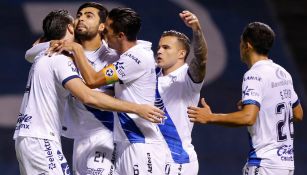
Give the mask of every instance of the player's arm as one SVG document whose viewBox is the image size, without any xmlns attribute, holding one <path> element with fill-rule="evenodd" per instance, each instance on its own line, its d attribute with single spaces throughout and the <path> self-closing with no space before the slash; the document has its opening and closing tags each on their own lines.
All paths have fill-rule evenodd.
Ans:
<svg viewBox="0 0 307 175">
<path fill-rule="evenodd" d="M 119 80 L 118 79 L 115 69 L 114 65 L 112 64 L 105 68 L 100 71 L 96 72 L 92 67 L 88 61 L 84 53 L 84 51 L 81 45 L 77 43 L 73 42 L 69 42 L 62 40 L 58 41 L 53 41 L 48 51 L 49 52 L 54 52 L 54 51 L 58 52 L 67 51 L 73 54 L 74 61 L 80 71 L 83 78 L 87 86 L 91 88 L 97 88 L 104 85 L 111 84 Z M 110 76 L 106 76 L 107 70 L 109 70 L 112 69 L 113 73 L 115 73 Z"/>
<path fill-rule="evenodd" d="M 72 94 L 74 96 L 82 102 L 83 104 L 91 106 L 97 108 L 105 110 L 112 111 L 131 113 L 135 113 L 152 122 L 158 123 L 161 122 L 161 118 L 163 118 L 163 112 L 156 107 L 155 107 L 151 105 L 142 104 L 138 104 L 120 100 L 112 97 L 101 92 L 95 91 L 90 89 L 82 82 L 80 78 L 73 78 L 65 83 L 64 87 L 69 90 Z"/>
<path fill-rule="evenodd" d="M 295 121 L 302 121 L 303 119 L 303 110 L 301 104 L 297 104 L 292 110 L 293 110 L 293 116 Z"/>
<path fill-rule="evenodd" d="M 190 121 L 195 122 L 206 124 L 216 124 L 228 126 L 250 126 L 254 124 L 257 118 L 259 110 L 259 107 L 255 105 L 251 104 L 247 105 L 244 105 L 241 111 L 225 114 L 220 114 L 212 113 L 210 108 L 206 103 L 202 97 L 201 102 L 203 106 L 202 108 L 196 107 L 188 107 L 188 115 L 190 119 Z"/>
<path fill-rule="evenodd" d="M 208 56 L 208 50 L 206 41 L 202 31 L 201 26 L 198 19 L 195 15 L 188 11 L 183 11 L 180 15 L 181 18 L 187 26 L 191 28 L 193 32 L 193 38 L 194 56 L 190 63 L 189 68 L 189 73 L 191 78 L 194 82 L 199 83 L 203 81 L 205 77 L 206 71 L 206 64 Z"/>
<path fill-rule="evenodd" d="M 28 49 L 25 54 L 25 58 L 28 62 L 32 63 L 34 62 L 34 58 L 41 52 L 48 48 L 49 46 L 49 42 L 43 42 L 41 43 L 36 43 L 36 44 L 34 43 L 32 47 L 33 48 Z"/>
</svg>

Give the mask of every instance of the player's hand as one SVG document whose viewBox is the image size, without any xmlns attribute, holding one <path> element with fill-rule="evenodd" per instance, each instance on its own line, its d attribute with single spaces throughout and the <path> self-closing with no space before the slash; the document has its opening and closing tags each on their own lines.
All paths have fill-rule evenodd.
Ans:
<svg viewBox="0 0 307 175">
<path fill-rule="evenodd" d="M 82 49 L 82 46 L 79 44 L 75 42 L 64 40 L 53 40 L 51 41 L 50 42 L 50 46 L 48 50 L 47 51 L 47 55 L 51 56 L 52 55 L 55 53 L 60 53 L 64 52 L 69 55 L 73 55 L 78 49 Z"/>
<path fill-rule="evenodd" d="M 190 12 L 190 11 L 185 10 L 183 11 L 179 14 L 180 17 L 186 25 L 194 30 L 199 30 L 200 28 L 200 24 L 198 19 L 196 15 Z"/>
<path fill-rule="evenodd" d="M 161 122 L 164 117 L 164 112 L 158 108 L 154 106 L 145 104 L 141 104 L 137 110 L 137 114 L 143 118 L 151 122 L 156 123 L 161 123 Z"/>
<path fill-rule="evenodd" d="M 207 105 L 204 98 L 201 99 L 202 108 L 189 106 L 188 109 L 187 114 L 188 112 L 188 117 L 189 117 L 191 122 L 195 122 L 204 123 L 204 124 L 208 123 L 209 120 L 210 122 L 212 112 L 210 108 L 211 107 Z"/>
</svg>

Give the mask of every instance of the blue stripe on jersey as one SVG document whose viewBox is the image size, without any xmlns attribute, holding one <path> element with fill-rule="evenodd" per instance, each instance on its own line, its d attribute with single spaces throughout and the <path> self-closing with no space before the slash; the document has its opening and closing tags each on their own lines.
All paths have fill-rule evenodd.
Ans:
<svg viewBox="0 0 307 175">
<path fill-rule="evenodd" d="M 118 112 L 119 121 L 121 125 L 123 130 L 125 133 L 127 137 L 131 144 L 132 143 L 145 143 L 145 138 L 143 134 L 131 118 L 125 113 Z"/>
<path fill-rule="evenodd" d="M 249 153 L 248 159 L 247 162 L 248 160 L 248 165 L 253 166 L 260 166 L 261 158 L 258 158 L 255 151 L 255 148 L 253 148 L 252 140 L 250 134 L 249 137 L 249 141 L 251 149 Z"/>
<path fill-rule="evenodd" d="M 158 125 L 163 136 L 171 152 L 172 157 L 175 162 L 176 163 L 180 164 L 185 163 L 190 163 L 189 156 L 182 146 L 182 142 L 175 125 L 174 124 L 168 112 L 164 106 L 164 104 L 158 90 L 158 80 L 156 83 L 155 106 L 159 108 L 165 112 L 164 116 L 166 117 L 164 120 L 163 124 Z"/>
<path fill-rule="evenodd" d="M 98 109 L 97 109 L 84 105 L 88 111 L 92 113 L 103 125 L 111 131 L 113 131 L 114 118 L 113 113 L 113 112 L 106 111 L 102 111 Z"/>
<path fill-rule="evenodd" d="M 248 99 L 250 100 L 245 100 L 241 103 L 244 105 L 248 105 L 253 104 L 259 107 L 260 108 L 261 107 L 259 102 L 258 102 L 254 100 Z"/>
<path fill-rule="evenodd" d="M 292 108 L 294 108 L 300 104 L 300 100 L 298 99 L 294 104 L 293 102 Z"/>
<path fill-rule="evenodd" d="M 65 84 L 70 80 L 76 78 L 80 78 L 80 77 L 76 75 L 71 75 L 73 76 L 70 76 L 66 78 L 62 81 L 62 86 L 64 87 Z"/>
</svg>

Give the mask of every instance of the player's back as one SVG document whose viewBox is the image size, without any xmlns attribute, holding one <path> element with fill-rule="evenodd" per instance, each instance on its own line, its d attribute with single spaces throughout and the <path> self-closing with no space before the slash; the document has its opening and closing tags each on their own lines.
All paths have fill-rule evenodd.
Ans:
<svg viewBox="0 0 307 175">
<path fill-rule="evenodd" d="M 24 136 L 60 141 L 61 123 L 60 117 L 63 115 L 64 109 L 69 92 L 64 88 L 64 84 L 71 79 L 77 77 L 77 70 L 72 60 L 63 55 L 58 55 L 50 57 L 46 56 L 42 52 L 35 60 L 30 70 L 27 86 L 27 90 L 24 95 L 24 99 L 20 111 L 14 137 L 20 136 Z"/>
<path fill-rule="evenodd" d="M 248 96 L 257 99 L 256 101 L 259 102 L 260 111 L 255 124 L 248 128 L 251 137 L 252 149 L 250 153 L 249 162 L 252 164 L 260 164 L 261 166 L 275 168 L 292 169 L 294 168 L 293 139 L 293 120 L 292 107 L 297 103 L 298 99 L 293 87 L 292 77 L 285 69 L 269 60 L 257 62 L 244 76 L 244 81 L 254 82 L 249 86 L 244 86 L 243 96 L 248 100 Z"/>
<path fill-rule="evenodd" d="M 115 96 L 120 99 L 136 103 L 143 104 L 150 104 L 154 105 L 155 91 L 155 85 L 156 81 L 155 74 L 155 63 L 153 53 L 151 49 L 151 43 L 143 41 L 138 41 L 137 45 L 131 48 L 126 52 L 121 55 L 119 60 L 115 63 L 116 69 L 118 73 L 120 81 L 115 84 Z M 115 141 L 123 141 L 137 143 L 157 142 L 161 142 L 161 136 L 158 128 L 156 124 L 150 122 L 134 114 L 116 113 L 119 118 L 115 118 L 115 123 L 114 128 L 117 132 L 114 131 L 114 135 Z"/>
</svg>

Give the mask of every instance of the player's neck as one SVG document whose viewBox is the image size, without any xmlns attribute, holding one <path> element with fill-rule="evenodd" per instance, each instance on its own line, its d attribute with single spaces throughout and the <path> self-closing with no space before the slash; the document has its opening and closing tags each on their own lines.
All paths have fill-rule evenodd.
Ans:
<svg viewBox="0 0 307 175">
<path fill-rule="evenodd" d="M 94 51 L 98 49 L 99 47 L 100 49 L 101 44 L 102 40 L 101 42 L 101 37 L 98 35 L 95 36 L 95 37 L 90 40 L 84 40 L 80 41 L 80 44 L 83 46 L 84 50 L 89 51 Z"/>
<path fill-rule="evenodd" d="M 129 50 L 131 48 L 135 46 L 136 44 L 137 46 L 137 41 L 123 41 L 120 46 L 119 53 L 122 54 Z"/>
<path fill-rule="evenodd" d="M 268 57 L 266 55 L 252 54 L 250 57 L 250 58 L 247 64 L 249 68 L 253 66 L 256 62 L 264 60 L 268 60 Z"/>
<path fill-rule="evenodd" d="M 162 69 L 163 76 L 165 76 L 175 71 L 180 68 L 180 67 L 184 65 L 184 62 L 178 61 L 177 63 L 172 66 L 171 67 Z"/>
</svg>

